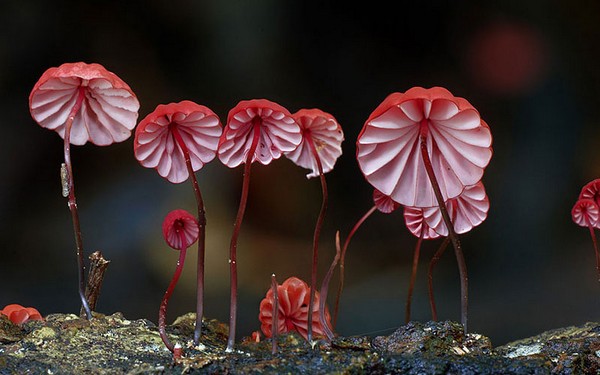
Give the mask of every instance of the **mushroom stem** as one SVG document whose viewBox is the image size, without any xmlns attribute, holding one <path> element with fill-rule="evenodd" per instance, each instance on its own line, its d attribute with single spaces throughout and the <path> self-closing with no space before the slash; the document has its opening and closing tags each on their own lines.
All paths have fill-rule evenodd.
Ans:
<svg viewBox="0 0 600 375">
<path fill-rule="evenodd" d="M 321 161 L 313 140 L 311 134 L 306 134 L 306 140 L 317 165 L 322 189 L 322 203 L 319 215 L 315 227 L 313 239 L 313 251 L 312 264 L 309 305 L 308 309 L 309 313 L 308 316 L 307 341 L 312 342 L 313 329 L 312 325 L 313 317 L 313 309 L 314 305 L 317 281 L 318 253 L 319 238 L 328 204 L 328 194 L 326 180 L 324 175 Z"/>
<path fill-rule="evenodd" d="M 448 237 L 446 237 L 432 258 L 429 265 L 428 274 L 428 284 L 429 298 L 432 315 L 432 320 L 437 322 L 438 318 L 437 315 L 437 311 L 434 298 L 433 287 L 433 278 L 432 274 L 434 266 L 435 266 L 445 251 L 450 240 Z"/>
<path fill-rule="evenodd" d="M 461 285 L 461 322 L 465 332 L 467 332 L 468 312 L 468 278 L 465 260 L 461 247 L 459 239 L 456 233 L 448 212 L 428 154 L 427 145 L 427 138 L 428 130 L 427 119 L 424 119 L 420 130 L 420 148 L 425 168 L 432 186 L 445 224 L 448 230 L 448 236 L 452 242 L 454 248 L 459 270 Z"/>
<path fill-rule="evenodd" d="M 197 289 L 196 312 L 196 318 L 194 336 L 194 345 L 198 345 L 200 340 L 202 327 L 204 292 L 205 256 L 205 241 L 206 219 L 205 210 L 202 196 L 196 176 L 191 163 L 190 153 L 177 128 L 171 124 L 169 127 L 177 144 L 178 144 L 183 154 L 187 169 L 190 177 L 197 204 L 199 230 L 198 245 L 197 276 Z"/>
<path fill-rule="evenodd" d="M 160 337 L 167 348 L 172 352 L 174 352 L 174 346 L 168 338 L 166 332 L 166 315 L 168 302 L 178 281 L 183 269 L 187 248 L 186 238 L 183 229 L 178 232 L 182 245 L 177 263 L 175 272 L 171 281 L 164 295 L 159 309 L 158 328 Z"/>
<path fill-rule="evenodd" d="M 596 265 L 598 276 L 599 282 L 600 280 L 600 255 L 597 244 L 594 227 L 592 225 L 588 225 L 589 228 L 593 243 L 595 252 Z"/>
<path fill-rule="evenodd" d="M 84 254 L 81 232 L 74 187 L 74 183 L 70 151 L 70 136 L 73 123 L 75 117 L 81 109 L 82 103 L 85 96 L 85 87 L 79 87 L 75 103 L 68 116 L 65 124 L 64 139 L 64 156 L 66 172 L 66 189 L 63 185 L 63 194 L 68 193 L 68 206 L 71 213 L 75 238 L 79 272 L 78 271 L 79 290 L 79 294 L 85 314 L 88 320 L 92 318 L 91 311 L 87 300 L 85 296 L 85 273 Z"/>
<path fill-rule="evenodd" d="M 337 293 L 334 310 L 333 321 L 333 327 L 335 328 L 337 322 L 337 318 L 339 309 L 339 303 L 343 289 L 344 285 L 345 258 L 346 252 L 350 242 L 355 233 L 365 220 L 373 214 L 377 210 L 377 206 L 374 205 L 357 221 L 351 230 L 343 245 L 340 260 L 340 278 Z"/>
<path fill-rule="evenodd" d="M 271 274 L 271 286 L 273 295 L 272 318 L 272 325 L 271 329 L 272 337 L 272 354 L 274 355 L 277 351 L 277 341 L 279 322 L 278 323 L 279 309 L 278 286 L 275 274 Z"/>
<path fill-rule="evenodd" d="M 237 306 L 237 265 L 236 263 L 237 243 L 241 226 L 245 211 L 247 202 L 252 161 L 259 142 L 260 135 L 261 119 L 256 116 L 252 121 L 253 139 L 245 160 L 243 180 L 241 197 L 235 222 L 230 244 L 230 256 L 229 260 L 230 266 L 230 282 L 231 286 L 230 299 L 230 311 L 229 334 L 226 352 L 232 352 L 234 347 L 235 341 Z"/>
<path fill-rule="evenodd" d="M 425 225 L 423 222 L 419 238 L 416 245 L 413 256 L 412 268 L 406 304 L 405 309 L 405 322 L 407 325 L 410 321 L 411 309 L 412 298 L 414 286 L 416 278 L 417 271 L 420 254 L 420 250 L 425 230 Z"/>
<path fill-rule="evenodd" d="M 333 339 L 334 335 L 325 318 L 326 301 L 327 299 L 329 284 L 335 268 L 341 256 L 340 235 L 338 230 L 335 237 L 336 250 L 336 254 L 322 282 L 320 291 L 319 310 L 319 316 L 321 325 L 325 334 L 330 341 Z"/>
</svg>

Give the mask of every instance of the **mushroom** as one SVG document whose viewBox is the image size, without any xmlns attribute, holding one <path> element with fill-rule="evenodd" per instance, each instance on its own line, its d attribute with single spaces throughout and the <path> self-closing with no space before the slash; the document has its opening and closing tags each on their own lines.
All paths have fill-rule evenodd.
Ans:
<svg viewBox="0 0 600 375">
<path fill-rule="evenodd" d="M 310 296 L 310 288 L 307 283 L 296 277 L 290 277 L 281 284 L 277 286 L 278 303 L 279 307 L 277 316 L 273 315 L 274 294 L 272 288 L 269 288 L 265 297 L 260 303 L 259 314 L 259 319 L 261 323 L 261 329 L 266 338 L 273 337 L 273 334 L 279 334 L 293 331 L 297 331 L 301 335 L 308 341 L 308 321 L 309 311 L 308 307 Z M 320 297 L 318 291 L 315 295 L 315 305 L 312 311 L 313 317 L 312 323 L 313 335 L 323 337 L 324 333 L 323 327 L 319 319 L 319 305 Z M 325 313 L 327 325 L 330 325 L 330 315 L 327 309 Z M 277 320 L 277 326 L 276 333 L 272 328 L 275 316 Z"/>
<path fill-rule="evenodd" d="M 396 210 L 400 205 L 387 196 L 376 189 L 374 189 L 372 199 L 373 197 L 374 204 L 355 224 L 349 233 L 342 248 L 340 256 L 336 256 L 321 286 L 321 294 L 326 295 L 324 292 L 328 287 L 328 283 L 339 258 L 340 270 L 340 276 L 333 316 L 333 325 L 335 328 L 339 309 L 339 303 L 344 286 L 345 260 L 346 253 L 350 242 L 355 233 L 360 227 L 376 210 L 388 214 Z M 339 242 L 338 238 L 335 243 Z"/>
<path fill-rule="evenodd" d="M 315 227 L 313 239 L 313 250 L 310 288 L 311 294 L 309 302 L 309 310 L 313 308 L 317 279 L 318 253 L 318 244 L 328 202 L 328 194 L 326 180 L 324 174 L 332 170 L 337 159 L 342 153 L 341 143 L 345 139 L 342 130 L 336 119 L 330 114 L 317 109 L 302 109 L 292 115 L 300 127 L 302 141 L 296 149 L 284 154 L 298 166 L 313 170 L 306 178 L 320 177 L 322 192 L 322 206 Z M 308 340 L 312 342 L 312 315 L 308 316 Z"/>
<path fill-rule="evenodd" d="M 302 139 L 300 128 L 287 109 L 276 103 L 265 99 L 255 99 L 242 101 L 229 111 L 227 122 L 220 139 L 217 151 L 221 162 L 232 169 L 244 163 L 244 170 L 241 197 L 230 243 L 230 275 L 231 285 L 229 335 L 226 351 L 231 352 L 234 346 L 235 340 L 237 305 L 237 242 L 246 206 L 250 179 L 251 165 L 255 160 L 266 166 L 273 160 L 279 158 L 285 152 L 293 151 L 300 143 Z"/>
<path fill-rule="evenodd" d="M 72 216 L 79 270 L 79 295 L 88 320 L 92 317 L 90 308 L 85 296 L 84 275 L 85 271 L 82 239 L 74 187 L 74 182 L 70 151 L 70 145 L 83 145 L 88 142 L 101 146 L 123 141 L 130 137 L 131 131 L 135 126 L 138 115 L 139 101 L 129 86 L 113 73 L 105 69 L 101 64 L 67 63 L 46 70 L 34 86 L 29 97 L 29 106 L 32 117 L 40 126 L 57 132 L 64 140 L 64 162 L 61 167 L 63 197 L 68 197 L 68 206 Z"/>
<path fill-rule="evenodd" d="M 162 228 L 163 236 L 168 245 L 175 250 L 179 251 L 179 258 L 177 262 L 176 269 L 171 281 L 163 297 L 159 310 L 158 326 L 161 339 L 167 348 L 174 353 L 175 347 L 168 338 L 165 330 L 166 326 L 166 317 L 168 302 L 178 281 L 184 266 L 185 259 L 187 248 L 193 244 L 198 239 L 200 230 L 199 225 L 195 217 L 188 212 L 182 209 L 177 209 L 168 213 L 163 222 Z"/>
<path fill-rule="evenodd" d="M 392 93 L 369 116 L 357 139 L 357 157 L 360 169 L 369 183 L 399 204 L 417 208 L 439 206 L 455 250 L 461 281 L 461 322 L 467 332 L 468 284 L 466 265 L 458 237 L 455 232 L 445 205 L 446 200 L 457 197 L 465 188 L 480 181 L 492 155 L 490 130 L 477 111 L 467 100 L 454 96 L 446 89 L 439 87 L 427 89 L 416 87 L 404 93 Z"/>
<path fill-rule="evenodd" d="M 405 219 L 407 227 L 412 234 L 420 238 L 433 239 L 442 236 L 446 237 L 434 255 L 430 262 L 428 273 L 429 291 L 429 297 L 433 320 L 437 322 L 437 314 L 433 292 L 433 282 L 432 273 L 435 265 L 445 250 L 449 241 L 448 230 L 442 217 L 441 210 L 437 207 L 423 208 L 405 207 Z M 456 234 L 463 234 L 468 232 L 473 228 L 481 224 L 487 217 L 490 205 L 483 183 L 481 181 L 474 185 L 466 187 L 458 197 L 451 199 L 446 203 L 449 215 L 452 219 Z M 414 255 L 410 291 L 414 282 L 418 260 L 418 244 Z M 407 321 L 410 316 L 410 302 L 407 302 Z M 420 233 L 425 228 L 424 236 Z"/>
<path fill-rule="evenodd" d="M 185 181 L 190 177 L 197 204 L 197 218 L 200 230 L 198 244 L 196 324 L 194 336 L 194 343 L 198 345 L 201 334 L 203 312 L 204 284 L 205 236 L 206 221 L 204 203 L 195 172 L 199 170 L 207 163 L 214 159 L 222 128 L 219 118 L 213 111 L 206 107 L 187 100 L 178 103 L 162 104 L 157 106 L 155 110 L 144 118 L 136 128 L 134 140 L 134 155 L 143 167 L 155 168 L 162 177 L 173 183 L 180 183 Z"/>
<path fill-rule="evenodd" d="M 9 304 L 0 310 L 0 314 L 7 316 L 8 318 L 13 324 L 20 325 L 30 320 L 36 320 L 43 321 L 42 317 L 38 310 L 32 307 L 25 307 L 18 304 Z"/>
<path fill-rule="evenodd" d="M 599 280 L 600 282 L 600 255 L 598 249 L 595 233 L 595 228 L 600 228 L 600 211 L 599 207 L 593 199 L 585 198 L 579 198 L 576 202 L 571 211 L 573 221 L 580 226 L 589 228 L 590 234 L 592 239 L 595 252 L 596 266 Z M 587 190 L 583 189 L 582 193 Z"/>
</svg>

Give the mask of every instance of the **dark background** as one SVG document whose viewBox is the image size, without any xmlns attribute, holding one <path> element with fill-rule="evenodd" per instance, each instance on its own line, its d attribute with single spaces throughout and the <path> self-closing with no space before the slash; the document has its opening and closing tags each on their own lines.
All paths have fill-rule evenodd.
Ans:
<svg viewBox="0 0 600 375">
<path fill-rule="evenodd" d="M 470 330 L 487 335 L 498 345 L 551 328 L 599 320 L 600 292 L 589 231 L 572 223 L 569 213 L 583 184 L 600 176 L 599 70 L 600 3 L 593 1 L 516 1 L 494 2 L 464 1 L 396 2 L 394 8 L 375 2 L 338 6 L 327 3 L 279 1 L 23 1 L 4 1 L 0 10 L 0 307 L 13 302 L 36 307 L 44 314 L 78 311 L 76 258 L 69 210 L 60 193 L 59 166 L 62 160 L 62 138 L 38 126 L 29 115 L 27 95 L 45 69 L 74 61 L 99 62 L 127 82 L 141 101 L 140 120 L 159 104 L 188 99 L 212 108 L 225 123 L 227 113 L 239 100 L 265 97 L 290 109 L 317 107 L 335 115 L 345 131 L 344 153 L 328 176 L 330 203 L 321 242 L 320 279 L 333 256 L 334 233 L 339 228 L 344 237 L 357 219 L 372 206 L 370 185 L 363 179 L 355 159 L 355 140 L 368 115 L 388 94 L 418 86 L 442 86 L 471 102 L 492 128 L 494 154 L 483 178 L 491 204 L 488 220 L 462 238 L 470 279 Z M 190 183 L 172 185 L 152 170 L 141 167 L 133 157 L 133 137 L 118 145 L 73 147 L 74 174 L 86 253 L 100 249 L 111 262 L 97 310 L 104 313 L 123 312 L 128 319 L 147 318 L 156 321 L 160 301 L 174 270 L 177 254 L 165 245 L 159 228 L 166 213 L 175 208 L 196 209 Z M 258 307 L 274 271 L 280 282 L 293 275 L 309 280 L 312 234 L 321 199 L 319 182 L 284 158 L 266 166 L 253 166 L 250 197 L 238 248 L 240 297 L 238 338 L 259 328 Z M 349 248 L 338 332 L 343 336 L 387 334 L 403 323 L 410 263 L 416 239 L 405 229 L 401 210 L 389 215 L 375 213 L 360 230 Z M 197 173 L 208 211 L 206 297 L 206 316 L 228 322 L 229 301 L 228 244 L 240 194 L 242 167 L 230 171 L 216 159 Z M 449 250 L 435 271 L 439 318 L 459 320 L 459 283 L 455 258 Z M 195 253 L 190 251 L 184 274 L 169 305 L 169 319 L 194 309 Z M 425 241 L 413 304 L 413 319 L 429 320 L 425 266 L 440 241 Z"/>
</svg>

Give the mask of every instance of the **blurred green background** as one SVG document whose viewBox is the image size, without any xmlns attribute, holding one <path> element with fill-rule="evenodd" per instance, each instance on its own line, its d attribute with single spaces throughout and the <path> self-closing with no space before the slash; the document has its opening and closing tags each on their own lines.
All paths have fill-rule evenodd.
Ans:
<svg viewBox="0 0 600 375">
<path fill-rule="evenodd" d="M 600 3 L 595 1 L 499 2 L 462 1 L 396 2 L 393 8 L 377 2 L 338 5 L 308 1 L 88 1 L 75 2 L 19 0 L 0 4 L 0 123 L 0 307 L 13 302 L 38 308 L 42 314 L 78 311 L 76 258 L 69 210 L 60 193 L 59 167 L 62 160 L 62 138 L 38 126 L 28 114 L 28 92 L 48 67 L 78 61 L 101 63 L 128 83 L 141 101 L 140 121 L 159 104 L 188 99 L 212 108 L 225 123 L 228 110 L 244 99 L 268 98 L 293 111 L 316 107 L 333 114 L 345 130 L 344 153 L 327 177 L 331 201 L 322 234 L 319 281 L 333 258 L 335 230 L 345 236 L 358 218 L 372 206 L 372 187 L 363 179 L 355 158 L 355 140 L 369 114 L 388 94 L 418 86 L 442 86 L 473 103 L 492 130 L 494 155 L 483 179 L 491 204 L 488 220 L 462 238 L 470 280 L 470 330 L 487 335 L 498 345 L 548 329 L 600 319 L 600 290 L 589 231 L 571 222 L 570 211 L 583 184 L 600 176 L 600 67 Z M 97 310 L 104 313 L 122 312 L 130 319 L 147 318 L 156 322 L 159 304 L 176 265 L 177 254 L 165 245 L 160 232 L 163 217 L 174 208 L 196 209 L 190 182 L 173 185 L 133 159 L 132 139 L 109 147 L 86 146 L 72 148 L 76 190 L 86 253 L 101 249 L 110 264 Z M 238 249 L 240 298 L 238 338 L 259 328 L 258 306 L 270 284 L 271 272 L 282 282 L 291 275 L 309 280 L 313 229 L 322 199 L 319 181 L 305 179 L 306 172 L 284 158 L 266 166 L 253 166 L 250 196 Z M 342 336 L 387 334 L 404 322 L 404 306 L 415 238 L 406 230 L 400 209 L 391 215 L 375 213 L 357 233 L 347 254 L 346 283 L 337 330 Z M 229 240 L 240 194 L 242 167 L 231 170 L 215 160 L 197 173 L 207 208 L 206 317 L 229 321 Z M 449 250 L 436 269 L 434 279 L 440 319 L 459 320 L 459 282 L 455 258 Z M 195 308 L 195 253 L 190 250 L 184 273 L 169 306 L 168 321 Z M 441 241 L 425 241 L 413 303 L 413 320 L 430 320 L 426 276 L 427 262 Z"/>
</svg>

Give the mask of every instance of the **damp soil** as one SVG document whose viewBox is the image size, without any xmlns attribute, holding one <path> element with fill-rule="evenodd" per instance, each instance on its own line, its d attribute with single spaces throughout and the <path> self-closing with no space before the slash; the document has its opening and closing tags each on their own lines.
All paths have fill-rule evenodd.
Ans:
<svg viewBox="0 0 600 375">
<path fill-rule="evenodd" d="M 419 323 L 413 322 L 401 327 L 389 336 L 367 337 L 339 337 L 330 342 L 318 342 L 311 347 L 301 336 L 293 333 L 279 336 L 276 354 L 272 354 L 272 340 L 254 342 L 248 338 L 242 339 L 231 354 L 225 351 L 228 326 L 215 320 L 204 320 L 201 345 L 194 347 L 190 340 L 193 335 L 195 315 L 191 313 L 180 317 L 166 329 L 172 340 L 184 344 L 183 355 L 177 359 L 163 345 L 156 326 L 148 320 L 128 320 L 122 314 L 105 315 L 95 314 L 91 322 L 72 314 L 51 314 L 43 321 L 31 321 L 17 327 L 0 313 L 0 374 L 308 374 L 600 374 L 600 323 L 587 323 L 582 325 L 557 329 L 495 348 L 485 335 L 474 333 L 464 334 L 460 323 L 448 321 Z"/>
</svg>

